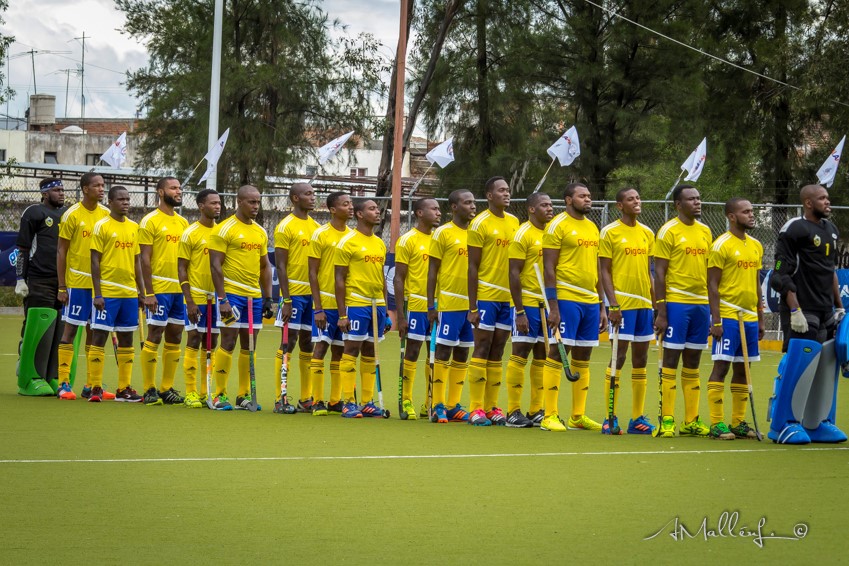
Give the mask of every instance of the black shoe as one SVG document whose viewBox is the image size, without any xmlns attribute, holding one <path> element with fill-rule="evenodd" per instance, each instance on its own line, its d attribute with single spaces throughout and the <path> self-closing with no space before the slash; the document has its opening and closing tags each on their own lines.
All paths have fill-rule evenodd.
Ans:
<svg viewBox="0 0 849 566">
<path fill-rule="evenodd" d="M 162 405 L 163 401 L 160 397 L 158 392 L 155 387 L 153 387 L 148 389 L 145 393 L 143 397 L 143 403 L 146 405 Z"/>
<path fill-rule="evenodd" d="M 529 419 L 522 413 L 520 409 L 516 409 L 508 416 L 506 422 L 506 426 L 512 428 L 533 428 L 533 421 Z"/>
<path fill-rule="evenodd" d="M 334 404 L 328 402 L 327 409 L 329 413 L 336 413 L 340 414 L 343 412 L 344 402 L 340 401 Z"/>
<path fill-rule="evenodd" d="M 178 391 L 173 388 L 167 389 L 169 390 L 159 392 L 159 396 L 164 404 L 173 405 L 182 405 L 184 402 L 184 397 L 182 397 Z"/>
<path fill-rule="evenodd" d="M 539 427 L 541 423 L 545 416 L 545 410 L 541 409 L 532 415 L 531 413 L 527 413 L 526 416 L 532 423 L 533 427 Z"/>
</svg>

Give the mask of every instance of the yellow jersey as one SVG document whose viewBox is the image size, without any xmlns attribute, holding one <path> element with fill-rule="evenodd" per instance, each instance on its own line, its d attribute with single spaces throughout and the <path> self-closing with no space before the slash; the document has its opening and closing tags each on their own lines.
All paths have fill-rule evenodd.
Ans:
<svg viewBox="0 0 849 566">
<path fill-rule="evenodd" d="M 654 252 L 654 234 L 650 228 L 639 222 L 632 227 L 620 221 L 616 220 L 603 228 L 600 235 L 599 256 L 611 259 L 611 269 L 614 289 L 617 301 L 622 310 L 630 310 L 652 308 L 651 287 L 650 258 Z"/>
<path fill-rule="evenodd" d="M 322 309 L 338 309 L 335 294 L 335 275 L 334 256 L 336 247 L 340 240 L 353 230 L 346 225 L 342 231 L 336 229 L 329 223 L 315 230 L 312 235 L 307 257 L 319 259 L 319 266 L 317 277 Z"/>
<path fill-rule="evenodd" d="M 654 256 L 658 258 L 667 259 L 669 263 L 666 273 L 666 301 L 688 304 L 708 304 L 707 287 L 707 258 L 712 238 L 709 227 L 696 220 L 690 227 L 675 217 L 662 226 L 657 235 Z"/>
<path fill-rule="evenodd" d="M 91 250 L 95 250 L 101 253 L 100 269 L 101 273 L 101 292 L 103 297 L 114 298 L 137 298 L 139 294 L 135 271 L 135 256 L 140 254 L 139 239 L 139 225 L 126 217 L 122 223 L 108 216 L 95 223 L 91 240 Z"/>
<path fill-rule="evenodd" d="M 347 266 L 347 270 L 345 299 L 347 307 L 356 306 L 371 306 L 372 299 L 376 299 L 378 305 L 385 305 L 384 294 L 385 282 L 383 270 L 386 253 L 386 247 L 381 238 L 375 235 L 368 236 L 357 230 L 352 230 L 337 243 L 334 255 L 334 266 Z"/>
<path fill-rule="evenodd" d="M 312 218 L 301 219 L 293 214 L 290 214 L 279 222 L 274 232 L 274 247 L 287 250 L 288 254 L 287 270 L 288 280 L 288 290 L 290 296 L 307 296 L 311 295 L 308 274 L 308 254 L 312 235 L 320 225 Z"/>
<path fill-rule="evenodd" d="M 181 293 L 177 270 L 177 257 L 179 241 L 184 231 L 188 226 L 187 219 L 176 213 L 169 215 L 157 208 L 142 219 L 139 225 L 139 241 L 141 245 L 148 245 L 152 247 L 150 260 L 154 293 Z"/>
<path fill-rule="evenodd" d="M 542 253 L 542 243 L 544 235 L 544 229 L 539 229 L 529 221 L 522 224 L 513 236 L 508 249 L 508 259 L 524 260 L 524 264 L 520 276 L 523 302 L 529 307 L 538 307 L 539 302 L 545 299 L 540 289 L 534 265 L 538 265 L 541 275 L 543 270 Z"/>
<path fill-rule="evenodd" d="M 427 281 L 429 262 L 429 257 L 432 234 L 426 234 L 414 228 L 401 237 L 396 244 L 396 264 L 401 263 L 407 265 L 408 269 L 404 287 L 405 297 L 408 301 L 407 309 L 411 312 L 427 312 Z"/>
<path fill-rule="evenodd" d="M 451 221 L 437 228 L 432 235 L 429 255 L 441 261 L 437 282 L 436 296 L 437 306 L 439 312 L 460 311 L 465 311 L 469 310 L 468 287 L 468 259 L 467 238 L 468 230 L 459 227 Z"/>
<path fill-rule="evenodd" d="M 208 250 L 222 252 L 225 256 L 222 263 L 225 293 L 246 297 L 261 298 L 261 290 L 259 286 L 260 264 L 262 256 L 267 256 L 268 240 L 266 232 L 258 223 L 254 222 L 247 224 L 238 219 L 235 214 L 217 225 L 212 231 L 209 241 Z"/>
<path fill-rule="evenodd" d="M 66 258 L 65 284 L 68 288 L 92 289 L 90 248 L 92 232 L 96 223 L 110 214 L 109 208 L 98 203 L 94 210 L 88 210 L 79 202 L 70 207 L 61 217 L 59 229 L 59 237 L 69 242 Z"/>
<path fill-rule="evenodd" d="M 723 270 L 718 290 L 720 299 L 720 316 L 724 318 L 737 319 L 737 312 L 742 311 L 745 322 L 756 322 L 760 296 L 759 271 L 762 267 L 763 245 L 756 239 L 746 235 L 744 240 L 736 237 L 729 231 L 718 237 L 711 247 L 708 259 L 708 268 L 718 268 Z"/>
<path fill-rule="evenodd" d="M 481 257 L 478 272 L 478 278 L 477 299 L 483 301 L 512 302 L 509 286 L 508 249 L 512 238 L 519 226 L 519 220 L 511 214 L 505 212 L 503 217 L 498 217 L 489 210 L 486 210 L 473 219 L 468 230 L 467 246 L 481 248 Z"/>
<path fill-rule="evenodd" d="M 572 217 L 566 211 L 554 217 L 548 225 L 543 237 L 543 249 L 555 249 L 559 251 L 559 257 L 556 269 L 556 285 L 558 299 L 584 303 L 599 302 L 598 285 L 598 266 L 599 232 L 595 224 L 586 218 L 580 220 Z"/>
<path fill-rule="evenodd" d="M 209 257 L 209 242 L 215 226 L 207 227 L 199 222 L 195 222 L 184 231 L 178 247 L 178 258 L 188 260 L 188 280 L 190 287 L 192 299 L 198 304 L 202 304 L 206 302 L 208 296 L 214 296 L 215 292 L 211 272 Z"/>
</svg>

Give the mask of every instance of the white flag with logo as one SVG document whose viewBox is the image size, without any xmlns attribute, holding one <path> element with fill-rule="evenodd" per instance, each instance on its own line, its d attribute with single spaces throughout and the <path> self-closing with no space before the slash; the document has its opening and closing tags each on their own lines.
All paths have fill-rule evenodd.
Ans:
<svg viewBox="0 0 849 566">
<path fill-rule="evenodd" d="M 846 136 L 845 135 L 834 150 L 825 161 L 817 173 L 817 177 L 820 184 L 828 188 L 833 183 L 840 160 Z"/>
<path fill-rule="evenodd" d="M 431 164 L 436 163 L 442 168 L 444 168 L 454 161 L 453 142 L 453 138 L 449 138 L 449 139 L 441 143 L 426 154 L 426 157 Z"/>
<path fill-rule="evenodd" d="M 320 165 L 324 164 L 335 156 L 349 139 L 353 135 L 354 131 L 351 131 L 335 139 L 321 147 L 318 151 L 319 159 L 318 161 Z"/>
<path fill-rule="evenodd" d="M 100 159 L 114 168 L 121 168 L 127 157 L 127 133 L 123 132 L 119 137 L 106 151 L 101 157 Z"/>
<path fill-rule="evenodd" d="M 229 127 L 211 149 L 207 153 L 205 156 L 207 163 L 207 170 L 198 182 L 199 184 L 207 180 L 207 179 L 214 171 L 218 161 L 221 156 L 226 145 L 229 134 Z"/>
<path fill-rule="evenodd" d="M 553 159 L 557 158 L 560 162 L 561 166 L 566 166 L 571 165 L 580 154 L 580 147 L 578 133 L 574 124 L 551 146 L 547 150 L 548 155 Z"/>
<path fill-rule="evenodd" d="M 681 171 L 687 171 L 688 173 L 684 180 L 696 182 L 703 171 L 706 159 L 706 138 L 703 139 L 696 149 L 692 152 L 688 158 L 681 166 Z"/>
</svg>

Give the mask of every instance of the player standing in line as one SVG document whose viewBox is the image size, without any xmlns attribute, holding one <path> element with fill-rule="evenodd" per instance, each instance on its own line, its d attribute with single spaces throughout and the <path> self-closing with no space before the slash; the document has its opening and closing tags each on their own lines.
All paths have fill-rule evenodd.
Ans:
<svg viewBox="0 0 849 566">
<path fill-rule="evenodd" d="M 553 217 L 553 207 L 550 197 L 544 193 L 532 193 L 527 200 L 528 220 L 519 227 L 509 245 L 509 281 L 512 299 L 516 306 L 513 320 L 512 351 L 507 368 L 506 378 L 508 390 L 508 413 L 506 427 L 527 428 L 540 425 L 545 415 L 543 407 L 544 396 L 543 375 L 547 347 L 544 316 L 540 311 L 544 298 L 536 276 L 535 265 L 542 269 L 542 243 L 545 227 Z M 520 407 L 523 390 L 525 368 L 532 350 L 534 355 L 530 373 L 531 392 L 530 409 L 527 415 L 523 415 Z"/>
<path fill-rule="evenodd" d="M 334 254 L 335 293 L 338 310 L 338 327 L 343 332 L 344 352 L 340 365 L 344 406 L 342 416 L 350 418 L 368 417 L 383 417 L 383 410 L 374 404 L 375 375 L 375 343 L 383 340 L 384 328 L 386 321 L 386 293 L 383 269 L 386 253 L 386 247 L 382 240 L 372 232 L 380 222 L 380 208 L 373 200 L 367 199 L 354 203 L 354 214 L 358 226 L 339 241 Z M 356 357 L 360 357 L 362 407 L 357 407 L 354 401 L 354 392 L 356 381 Z M 373 299 L 377 302 L 377 325 L 379 336 L 373 336 L 372 303 Z"/>
<path fill-rule="evenodd" d="M 679 431 L 681 435 L 707 437 L 710 430 L 699 418 L 700 384 L 699 364 L 702 350 L 706 349 L 710 323 L 707 290 L 707 256 L 712 239 L 709 227 L 699 221 L 701 206 L 699 191 L 691 185 L 677 185 L 671 195 L 679 215 L 662 226 L 657 235 L 655 246 L 655 291 L 657 311 L 655 331 L 663 334 L 662 393 L 662 420 L 657 434 L 662 437 L 675 437 L 674 411 L 676 392 L 676 379 L 679 357 L 682 361 L 681 379 L 685 408 L 685 420 Z"/>
<path fill-rule="evenodd" d="M 631 376 L 632 394 L 632 411 L 627 430 L 628 434 L 651 434 L 655 428 L 643 414 L 647 384 L 647 357 L 650 343 L 654 337 L 653 324 L 653 283 L 650 260 L 654 252 L 654 232 L 636 219 L 641 214 L 641 200 L 638 191 L 632 188 L 623 188 L 616 193 L 616 205 L 621 213 L 621 218 L 605 226 L 600 233 L 599 260 L 602 285 L 608 300 L 609 310 L 609 331 L 612 339 L 613 329 L 618 325 L 620 329 L 616 366 L 619 371 L 624 365 L 630 344 L 632 368 Z M 604 399 L 606 404 L 610 390 L 611 372 L 607 364 Z M 601 431 L 605 434 L 610 434 L 610 426 L 606 417 Z M 614 429 L 618 429 L 618 420 L 614 406 Z"/>
<path fill-rule="evenodd" d="M 488 201 L 488 209 L 475 217 L 468 230 L 469 273 L 468 278 L 469 311 L 468 318 L 474 328 L 474 349 L 469 367 L 470 411 L 482 408 L 493 425 L 506 425 L 506 417 L 497 404 L 501 385 L 503 351 L 512 329 L 512 310 L 508 276 L 509 272 L 508 249 L 510 241 L 520 224 L 515 215 L 505 212 L 510 202 L 510 188 L 504 177 L 493 177 L 485 183 L 485 195 Z M 522 421 L 515 425 L 524 427 L 526 423 Z"/>
<path fill-rule="evenodd" d="M 144 400 L 145 405 L 183 404 L 184 398 L 173 388 L 180 355 L 180 346 L 186 318 L 185 304 L 178 277 L 178 245 L 181 237 L 188 224 L 185 218 L 175 212 L 175 208 L 182 205 L 182 193 L 179 180 L 173 177 L 163 177 L 157 182 L 158 207 L 142 219 L 139 226 L 139 240 L 141 248 L 141 261 L 146 292 L 144 302 L 147 312 L 148 333 L 140 357 L 143 378 Z M 163 347 L 163 369 L 161 386 L 157 392 L 155 380 L 158 361 L 158 349 L 164 335 L 165 343 Z"/>
<path fill-rule="evenodd" d="M 469 348 L 474 346 L 473 328 L 467 316 L 469 311 L 468 286 L 468 257 L 467 238 L 468 226 L 476 211 L 474 195 L 469 190 L 455 190 L 448 196 L 452 212 L 452 220 L 436 229 L 431 237 L 427 284 L 427 298 L 428 322 L 437 325 L 432 391 L 432 422 L 443 423 L 450 421 L 465 422 L 478 426 L 488 426 L 492 424 L 481 407 L 470 414 L 459 404 L 468 367 Z M 446 405 L 446 380 L 449 385 Z"/>
<path fill-rule="evenodd" d="M 353 204 L 350 196 L 343 192 L 334 192 L 327 195 L 326 204 L 331 216 L 330 222 L 320 227 L 313 232 L 308 252 L 309 278 L 313 304 L 313 318 L 312 329 L 313 355 L 310 364 L 312 391 L 311 398 L 324 402 L 324 359 L 329 348 L 331 352 L 330 369 L 330 392 L 328 412 L 343 414 L 342 387 L 340 365 L 344 351 L 343 334 L 337 323 L 339 316 L 336 304 L 334 254 L 337 243 L 352 230 L 345 224 L 353 215 Z M 321 416 L 321 412 L 313 412 L 313 416 Z M 282 412 L 282 405 L 279 411 L 275 404 L 275 412 Z"/>
<path fill-rule="evenodd" d="M 238 360 L 238 390 L 235 409 L 247 409 L 253 401 L 250 391 L 250 360 L 248 324 L 248 296 L 252 299 L 254 325 L 254 345 L 262 325 L 262 318 L 273 317 L 272 280 L 271 266 L 268 257 L 268 240 L 266 232 L 255 220 L 261 206 L 261 194 L 255 186 L 244 185 L 237 191 L 237 206 L 235 214 L 217 225 L 213 230 L 209 241 L 210 267 L 217 298 L 218 324 L 221 331 L 220 346 L 216 349 L 214 363 L 216 382 L 216 391 L 212 407 L 217 410 L 228 410 L 232 407 L 226 394 L 233 353 L 238 338 L 241 344 Z"/>
<path fill-rule="evenodd" d="M 79 326 L 86 327 L 86 354 L 91 350 L 91 331 L 88 325 L 91 319 L 92 299 L 91 263 L 90 249 L 92 230 L 98 221 L 109 215 L 110 209 L 102 205 L 105 184 L 102 176 L 92 173 L 86 173 L 81 176 L 80 182 L 82 199 L 63 214 L 60 224 L 57 257 L 58 300 L 64 305 L 62 317 L 65 325 L 58 349 L 58 371 L 59 389 L 57 395 L 59 399 L 68 400 L 77 399 L 70 386 L 70 372 L 75 353 L 73 343 Z M 91 391 L 90 382 L 81 391 L 84 398 L 90 397 Z M 114 394 L 104 391 L 104 400 L 114 399 Z M 92 374 L 87 367 L 87 375 Z"/>
<path fill-rule="evenodd" d="M 310 412 L 314 410 L 317 416 L 328 414 L 322 399 L 313 400 L 310 365 L 313 353 L 311 338 L 313 307 L 308 274 L 308 253 L 312 234 L 321 225 L 308 215 L 315 207 L 316 200 L 312 186 L 306 183 L 292 184 L 289 195 L 293 211 L 280 221 L 274 232 L 275 255 L 281 300 L 275 325 L 281 329 L 281 342 L 275 357 L 275 375 L 280 378 L 285 350 L 291 355 L 298 344 L 300 348 L 298 362 L 300 382 L 299 412 Z M 283 328 L 287 321 L 289 326 L 288 343 L 283 343 Z M 275 408 L 280 400 L 279 390 Z"/>
<path fill-rule="evenodd" d="M 566 349 L 571 351 L 571 370 L 580 377 L 572 386 L 572 409 L 568 424 L 568 429 L 601 430 L 601 425 L 585 415 L 586 402 L 590 377 L 589 364 L 593 347 L 598 345 L 599 332 L 607 326 L 607 317 L 603 303 L 598 264 L 599 232 L 597 226 L 585 216 L 591 212 L 592 201 L 589 189 L 583 183 L 570 183 L 563 194 L 567 210 L 554 217 L 547 227 L 543 239 L 543 252 L 545 295 L 550 310 L 548 323 L 551 328 L 559 328 L 561 339 Z M 545 418 L 540 425 L 543 430 L 561 432 L 566 430 L 558 411 L 559 390 L 563 368 L 557 346 L 552 344 L 544 367 L 545 403 Z"/>
<path fill-rule="evenodd" d="M 426 197 L 417 200 L 412 207 L 417 219 L 417 225 L 399 239 L 396 245 L 396 255 L 395 272 L 393 281 L 397 307 L 397 320 L 399 336 L 407 339 L 403 364 L 402 387 L 402 405 L 399 417 L 404 420 L 417 420 L 417 414 L 412 402 L 412 394 L 420 350 L 429 334 L 429 324 L 427 316 L 427 284 L 428 262 L 432 232 L 439 224 L 441 217 L 440 205 L 435 199 Z"/>
<path fill-rule="evenodd" d="M 216 297 L 210 269 L 209 254 L 209 241 L 221 208 L 221 198 L 215 190 L 203 189 L 197 193 L 196 198 L 199 214 L 199 220 L 188 227 L 183 233 L 178 248 L 178 275 L 186 306 L 187 326 L 187 339 L 183 367 L 187 393 L 183 404 L 190 408 L 202 408 L 205 404 L 208 393 L 205 378 L 201 382 L 201 394 L 198 393 L 197 382 L 198 368 L 203 366 L 205 358 L 206 341 L 202 340 L 207 330 L 207 317 L 212 317 L 211 352 L 216 348 L 218 330 L 214 307 L 207 311 L 207 300 Z M 203 344 L 204 351 L 200 351 Z"/>
<path fill-rule="evenodd" d="M 103 399 L 102 380 L 105 357 L 104 346 L 110 332 L 115 332 L 117 340 L 118 386 L 116 401 L 127 402 L 141 402 L 142 398 L 131 386 L 134 355 L 133 335 L 138 326 L 138 312 L 142 302 L 144 285 L 140 260 L 139 225 L 126 217 L 130 207 L 130 195 L 123 186 L 113 186 L 108 193 L 110 215 L 95 223 L 90 247 L 91 275 L 94 296 L 91 322 L 92 334 L 92 345 L 89 350 L 87 363 L 90 368 L 92 391 L 88 402 L 99 402 Z"/>
<path fill-rule="evenodd" d="M 725 210 L 730 229 L 717 238 L 712 245 L 708 260 L 707 282 L 712 325 L 710 331 L 713 341 L 713 367 L 708 384 L 708 395 L 711 423 L 709 436 L 716 439 L 753 438 L 757 436 L 744 419 L 749 398 L 738 316 L 742 312 L 749 361 L 759 361 L 759 341 L 765 333 L 759 272 L 762 268 L 763 248 L 760 242 L 745 233 L 756 226 L 752 204 L 744 198 L 736 197 L 726 201 Z M 733 367 L 731 386 L 732 399 L 731 428 L 724 423 L 724 382 L 729 366 Z"/>
</svg>

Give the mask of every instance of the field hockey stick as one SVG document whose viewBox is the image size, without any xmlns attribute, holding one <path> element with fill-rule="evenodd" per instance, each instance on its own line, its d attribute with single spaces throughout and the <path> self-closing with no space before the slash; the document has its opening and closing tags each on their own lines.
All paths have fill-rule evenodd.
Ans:
<svg viewBox="0 0 849 566">
<path fill-rule="evenodd" d="M 290 359 L 290 353 L 288 348 L 289 336 L 289 322 L 284 323 L 282 341 L 284 345 L 284 351 L 280 374 L 280 414 L 294 414 L 298 411 L 294 406 L 289 403 L 288 396 L 288 378 Z"/>
<path fill-rule="evenodd" d="M 742 312 L 738 311 L 738 322 L 744 361 L 744 367 L 752 416 L 753 424 L 755 429 L 756 437 L 759 442 L 763 440 L 763 436 L 760 431 L 755 413 L 755 405 L 753 397 L 753 390 L 750 372 L 748 348 Z"/>
<path fill-rule="evenodd" d="M 403 379 L 406 344 L 406 332 L 404 336 L 400 337 L 400 353 L 398 387 L 398 406 L 399 416 L 403 414 L 402 408 L 403 400 Z M 403 312 L 407 313 L 407 302 L 405 298 Z"/>
<path fill-rule="evenodd" d="M 120 367 L 120 365 L 118 361 L 118 345 L 117 338 L 114 332 L 111 333 L 111 340 L 113 348 L 113 351 L 116 362 L 116 366 Z"/>
<path fill-rule="evenodd" d="M 254 327 L 253 318 L 252 297 L 247 297 L 249 344 L 249 363 L 250 385 L 251 402 L 248 406 L 249 411 L 256 412 L 258 408 L 256 389 L 256 382 L 254 358 L 254 338 L 253 333 Z"/>
<path fill-rule="evenodd" d="M 390 412 L 385 408 L 384 403 L 382 390 L 380 365 L 379 356 L 379 340 L 377 314 L 377 303 L 375 299 L 372 299 L 372 317 L 374 348 L 375 370 L 375 377 L 378 396 L 378 400 L 382 413 L 382 417 L 387 420 L 390 416 Z"/>
<path fill-rule="evenodd" d="M 661 333 L 658 338 L 658 414 L 658 425 L 655 429 L 653 434 L 657 437 L 660 431 L 662 421 L 663 407 L 662 397 L 663 361 L 663 334 Z"/>
<path fill-rule="evenodd" d="M 554 327 L 554 334 L 560 358 L 567 381 L 572 382 L 578 382 L 579 376 L 572 373 L 566 351 L 561 338 L 560 332 L 558 327 Z M 543 294 L 545 289 L 541 272 L 538 264 L 534 263 L 534 268 L 540 289 Z M 545 299 L 543 302 L 546 318 L 543 322 L 545 327 L 548 329 L 547 320 L 550 313 L 547 301 Z"/>
<path fill-rule="evenodd" d="M 211 298 L 208 294 L 207 298 L 206 323 L 206 391 L 207 389 L 206 404 L 209 409 L 214 410 L 213 395 L 211 386 L 212 368 L 212 360 L 211 356 L 212 342 L 212 303 Z"/>
<path fill-rule="evenodd" d="M 140 348 L 143 348 L 145 340 L 146 320 L 145 310 L 143 307 L 139 307 L 139 322 L 138 331 L 140 343 Z"/>
<path fill-rule="evenodd" d="M 432 418 L 433 410 L 433 381 L 435 361 L 436 340 L 437 328 L 438 322 L 432 324 L 431 327 L 430 336 L 428 344 L 428 377 L 426 402 L 428 419 Z"/>
<path fill-rule="evenodd" d="M 611 435 L 619 435 L 621 431 L 619 426 L 614 426 L 614 422 L 615 416 L 614 412 L 615 402 L 618 359 L 619 331 L 618 323 L 613 329 L 612 344 L 612 358 L 610 368 L 611 373 L 610 378 L 610 388 L 608 398 L 608 425 Z"/>
</svg>

